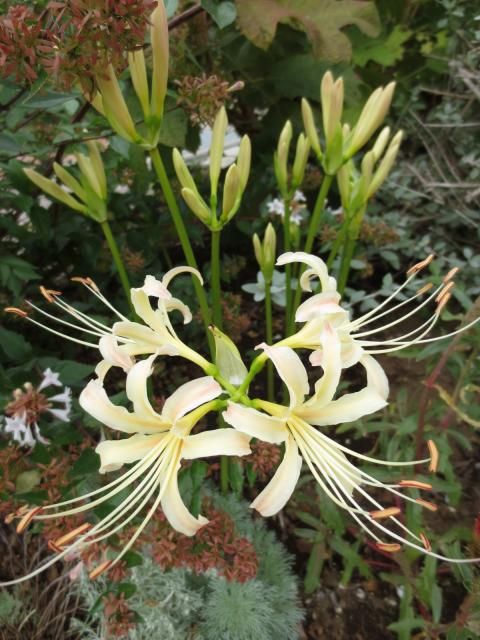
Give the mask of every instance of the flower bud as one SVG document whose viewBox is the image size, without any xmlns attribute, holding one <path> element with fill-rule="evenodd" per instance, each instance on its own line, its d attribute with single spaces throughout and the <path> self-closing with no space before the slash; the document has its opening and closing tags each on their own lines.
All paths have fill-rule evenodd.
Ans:
<svg viewBox="0 0 480 640">
<path fill-rule="evenodd" d="M 222 218 L 227 220 L 231 218 L 237 210 L 239 202 L 239 197 L 241 193 L 240 178 L 240 174 L 236 164 L 232 164 L 227 171 L 225 178 L 223 193 L 222 212 Z"/>
<path fill-rule="evenodd" d="M 327 147 L 325 152 L 323 166 L 327 175 L 334 175 L 342 164 L 344 163 L 343 152 L 343 133 L 339 122 L 336 124 L 336 130 Z"/>
<path fill-rule="evenodd" d="M 384 127 L 378 136 L 372 149 L 375 159 L 377 162 L 383 154 L 387 144 L 390 136 L 390 127 Z"/>
<path fill-rule="evenodd" d="M 321 89 L 321 99 L 323 123 L 326 143 L 327 147 L 336 133 L 337 126 L 340 122 L 343 109 L 343 101 L 344 95 L 343 78 L 338 78 L 334 83 L 332 74 L 329 70 L 322 78 Z"/>
<path fill-rule="evenodd" d="M 194 192 L 194 193 L 198 194 L 198 190 L 194 180 L 181 154 L 178 149 L 174 148 L 172 155 L 173 162 L 177 177 L 182 187 L 187 188 Z"/>
<path fill-rule="evenodd" d="M 24 172 L 31 181 L 44 192 L 73 209 L 85 214 L 87 214 L 87 208 L 73 197 L 62 189 L 58 184 L 36 172 L 35 170 L 26 168 Z"/>
<path fill-rule="evenodd" d="M 208 226 L 210 225 L 212 216 L 211 211 L 202 198 L 196 193 L 192 190 L 188 188 L 183 188 L 181 191 L 183 197 L 186 203 L 191 210 L 202 222 Z"/>
<path fill-rule="evenodd" d="M 102 107 L 108 120 L 115 131 L 122 137 L 131 142 L 135 142 L 139 140 L 132 117 L 129 112 L 113 69 L 111 64 L 107 66 L 106 77 L 100 75 L 96 77 L 97 85 L 101 93 L 102 101 Z"/>
<path fill-rule="evenodd" d="M 368 198 L 372 197 L 380 187 L 388 176 L 397 156 L 403 134 L 400 130 L 394 137 L 391 142 L 371 181 L 368 191 Z"/>
<path fill-rule="evenodd" d="M 373 92 L 367 101 L 353 130 L 349 147 L 346 153 L 347 157 L 351 157 L 357 151 L 366 143 L 374 132 L 382 123 L 389 109 L 391 102 L 395 86 L 394 82 L 388 84 L 385 88 L 380 87 Z"/>
<path fill-rule="evenodd" d="M 158 0 L 157 5 L 151 15 L 151 37 L 152 59 L 153 66 L 152 71 L 151 98 L 151 114 L 160 121 L 163 116 L 164 102 L 167 90 L 169 63 L 169 47 L 168 22 L 165 8 L 163 0 Z"/>
<path fill-rule="evenodd" d="M 283 196 L 288 190 L 288 158 L 291 141 L 293 133 L 292 126 L 290 120 L 287 120 L 280 134 L 278 142 L 276 155 L 274 160 L 277 180 Z"/>
<path fill-rule="evenodd" d="M 103 161 L 100 152 L 98 144 L 96 141 L 92 140 L 87 142 L 87 146 L 89 151 L 89 159 L 94 172 L 97 178 L 100 189 L 99 194 L 102 199 L 107 200 L 107 183 Z"/>
<path fill-rule="evenodd" d="M 242 138 L 236 163 L 238 167 L 241 191 L 244 191 L 247 183 L 250 171 L 251 163 L 251 142 L 247 134 L 242 137 Z"/>
<path fill-rule="evenodd" d="M 306 166 L 310 150 L 310 143 L 303 133 L 298 136 L 296 151 L 292 171 L 292 188 L 295 189 L 300 186 L 303 181 Z"/>
<path fill-rule="evenodd" d="M 147 74 L 143 49 L 138 49 L 128 53 L 129 68 L 133 86 L 142 108 L 145 118 L 149 117 L 150 113 L 149 92 Z"/>
<path fill-rule="evenodd" d="M 254 252 L 257 262 L 259 265 L 260 269 L 262 268 L 263 260 L 263 247 L 261 243 L 260 239 L 257 233 L 254 233 L 253 237 L 252 239 L 254 248 Z"/>
<path fill-rule="evenodd" d="M 222 106 L 216 116 L 213 128 L 210 155 L 210 170 L 211 194 L 216 196 L 218 185 L 218 181 L 221 169 L 221 164 L 224 147 L 224 140 L 228 124 L 227 114 L 225 108 Z"/>
<path fill-rule="evenodd" d="M 266 283 L 271 283 L 273 273 L 276 259 L 276 234 L 273 226 L 270 222 L 266 228 L 263 240 L 263 243 L 257 234 L 254 234 L 253 241 L 255 256 Z"/>
<path fill-rule="evenodd" d="M 53 168 L 55 173 L 58 178 L 70 189 L 71 189 L 80 200 L 85 201 L 86 199 L 86 195 L 85 191 L 77 179 L 66 170 L 58 163 L 54 161 Z"/>
<path fill-rule="evenodd" d="M 213 335 L 215 344 L 215 363 L 218 368 L 220 375 L 232 385 L 239 385 L 243 382 L 249 372 L 242 360 L 240 353 L 238 349 L 231 339 L 216 327 L 210 326 L 209 328 Z"/>
<path fill-rule="evenodd" d="M 310 105 L 308 101 L 304 98 L 302 98 L 302 104 L 301 102 L 302 111 L 302 115 L 305 131 L 311 146 L 317 157 L 321 158 L 322 155 L 320 143 L 316 128 L 315 122 L 312 110 Z"/>
<path fill-rule="evenodd" d="M 344 210 L 348 210 L 349 206 L 350 194 L 351 190 L 350 183 L 351 163 L 347 163 L 340 167 L 336 174 L 338 187 L 341 199 L 342 206 Z"/>
</svg>

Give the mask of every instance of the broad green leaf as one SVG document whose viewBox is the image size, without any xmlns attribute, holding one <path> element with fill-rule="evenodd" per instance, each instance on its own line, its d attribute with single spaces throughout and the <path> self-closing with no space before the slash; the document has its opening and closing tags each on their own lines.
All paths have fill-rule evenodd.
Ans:
<svg viewBox="0 0 480 640">
<path fill-rule="evenodd" d="M 22 335 L 6 329 L 0 326 L 0 348 L 9 359 L 18 362 L 27 358 L 31 353 L 32 348 Z"/>
<path fill-rule="evenodd" d="M 88 474 L 97 472 L 100 466 L 100 456 L 92 449 L 85 449 L 73 465 L 68 474 L 72 477 L 81 477 Z"/>
<path fill-rule="evenodd" d="M 350 40 L 341 30 L 348 25 L 354 25 L 367 35 L 373 37 L 378 35 L 380 27 L 378 13 L 374 2 L 359 0 L 237 0 L 238 26 L 247 38 L 260 48 L 267 49 L 273 40 L 279 23 L 286 23 L 294 28 L 304 30 L 312 43 L 314 55 L 331 61 L 350 60 L 352 52 Z"/>
<path fill-rule="evenodd" d="M 392 66 L 403 57 L 405 48 L 404 43 L 412 36 L 412 31 L 404 29 L 401 25 L 397 25 L 390 34 L 374 39 L 367 38 L 360 33 L 352 34 L 353 52 L 352 61 L 359 66 L 364 67 L 368 62 L 372 61 L 382 66 L 387 67 Z"/>
<path fill-rule="evenodd" d="M 21 473 L 17 476 L 15 484 L 16 486 L 16 493 L 20 494 L 31 491 L 35 487 L 39 484 L 41 479 L 41 475 L 38 471 L 34 470 L 29 470 Z"/>
<path fill-rule="evenodd" d="M 234 3 L 230 1 L 226 1 L 218 2 L 214 0 L 201 0 L 201 5 L 205 10 L 213 19 L 219 28 L 222 29 L 234 22 L 237 15 L 237 11 Z"/>
</svg>

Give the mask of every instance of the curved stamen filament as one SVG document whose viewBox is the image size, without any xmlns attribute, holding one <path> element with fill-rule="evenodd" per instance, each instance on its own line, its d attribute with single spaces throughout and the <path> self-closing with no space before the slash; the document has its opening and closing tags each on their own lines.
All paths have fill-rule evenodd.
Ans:
<svg viewBox="0 0 480 640">
<path fill-rule="evenodd" d="M 424 336 L 428 334 L 435 325 L 440 317 L 437 312 L 433 317 L 426 329 L 416 338 L 404 344 L 399 344 L 398 346 L 382 349 L 376 349 L 372 350 L 366 349 L 365 352 L 371 355 L 379 354 L 384 353 L 389 353 L 401 350 L 420 342 Z"/>
<path fill-rule="evenodd" d="M 101 332 L 98 330 L 88 329 L 84 327 L 76 325 L 70 322 L 58 317 L 48 313 L 27 299 L 25 302 L 31 307 L 44 316 L 49 318 L 54 321 L 59 323 L 70 327 L 76 330 L 94 335 L 101 337 L 107 334 L 106 332 Z"/>
<path fill-rule="evenodd" d="M 24 319 L 30 322 L 53 334 L 75 343 L 90 347 L 98 350 L 98 344 L 92 343 L 76 338 L 55 330 L 48 326 L 32 318 L 27 314 Z"/>
</svg>

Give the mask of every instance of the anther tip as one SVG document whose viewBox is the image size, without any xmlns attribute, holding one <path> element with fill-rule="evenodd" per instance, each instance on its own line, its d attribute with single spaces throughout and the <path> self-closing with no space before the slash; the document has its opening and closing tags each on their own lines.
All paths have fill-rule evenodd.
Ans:
<svg viewBox="0 0 480 640">
<path fill-rule="evenodd" d="M 430 460 L 429 471 L 434 473 L 437 471 L 439 459 L 439 454 L 438 449 L 434 441 L 430 439 L 427 443 L 428 448 L 430 456 Z"/>
<path fill-rule="evenodd" d="M 421 532 L 420 531 L 419 536 L 421 539 L 426 551 L 429 552 L 430 552 L 432 547 L 430 542 L 423 532 Z"/>
<path fill-rule="evenodd" d="M 6 313 L 10 313 L 22 317 L 27 317 L 28 313 L 25 311 L 16 307 L 5 307 L 4 310 Z"/>
<path fill-rule="evenodd" d="M 423 260 L 415 264 L 411 267 L 409 268 L 407 272 L 407 276 L 410 276 L 415 274 L 419 272 L 429 265 L 433 260 L 435 256 L 436 255 L 432 253 Z"/>
<path fill-rule="evenodd" d="M 454 267 L 449 271 L 443 279 L 443 282 L 446 284 L 453 279 L 455 275 L 459 272 L 459 267 Z"/>
<path fill-rule="evenodd" d="M 89 578 L 90 580 L 94 580 L 109 569 L 112 564 L 112 560 L 107 560 L 99 565 L 95 568 L 89 573 Z"/>
<path fill-rule="evenodd" d="M 41 286 L 39 288 L 40 292 L 45 299 L 50 303 L 54 302 L 56 296 L 60 296 L 61 292 L 56 290 L 50 289 L 45 288 L 47 287 Z"/>
<path fill-rule="evenodd" d="M 451 297 L 451 294 L 452 293 L 448 292 L 438 301 L 436 313 L 440 314 L 447 304 Z"/>
<path fill-rule="evenodd" d="M 401 550 L 401 545 L 397 543 L 376 543 L 376 547 L 380 550 L 389 553 L 395 553 Z"/>
</svg>

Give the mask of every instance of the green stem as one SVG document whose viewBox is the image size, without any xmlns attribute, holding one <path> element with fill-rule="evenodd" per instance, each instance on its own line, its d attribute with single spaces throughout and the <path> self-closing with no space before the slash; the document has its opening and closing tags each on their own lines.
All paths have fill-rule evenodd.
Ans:
<svg viewBox="0 0 480 640">
<path fill-rule="evenodd" d="M 289 262 L 285 267 L 286 298 L 285 317 L 286 336 L 292 334 L 294 322 L 292 311 L 292 288 L 291 284 L 292 274 L 292 266 Z M 290 251 L 291 247 L 290 222 L 291 204 L 291 199 L 288 197 L 284 197 L 284 211 L 283 230 L 284 252 Z"/>
<path fill-rule="evenodd" d="M 130 308 L 133 310 L 130 293 L 130 289 L 131 289 L 128 277 L 120 252 L 116 241 L 109 225 L 108 220 L 100 223 L 112 256 L 123 288 Z"/>
<path fill-rule="evenodd" d="M 304 252 L 309 253 L 312 249 L 315 238 L 317 234 L 320 221 L 325 206 L 325 202 L 334 176 L 329 175 L 325 175 L 317 197 L 313 213 L 311 219 L 304 247 Z M 292 316 L 294 316 L 300 302 L 302 291 L 299 283 L 298 282 L 293 303 L 292 312 Z M 298 275 L 299 279 L 306 268 L 306 266 L 302 264 Z"/>
<path fill-rule="evenodd" d="M 265 310 L 266 336 L 267 344 L 272 345 L 273 343 L 273 332 L 272 309 L 271 286 L 271 282 L 265 281 Z M 274 379 L 273 364 L 269 359 L 267 367 L 267 396 L 269 401 L 274 402 Z"/>
<path fill-rule="evenodd" d="M 351 262 L 355 251 L 356 242 L 356 238 L 347 233 L 343 250 L 340 269 L 339 273 L 337 289 L 342 296 L 348 280 L 348 274 L 349 276 Z"/>
<path fill-rule="evenodd" d="M 162 160 L 159 152 L 157 148 L 150 150 L 151 158 L 177 232 L 188 265 L 193 268 L 198 269 L 197 264 L 189 238 L 177 203 L 174 195 Z M 206 332 L 211 353 L 213 358 L 214 350 L 214 344 L 213 339 L 208 328 L 210 324 L 210 312 L 205 291 L 196 277 L 193 277 L 193 282 Z"/>
<path fill-rule="evenodd" d="M 211 276 L 212 316 L 214 325 L 220 329 L 222 328 L 222 317 L 221 294 L 220 265 L 220 246 L 221 230 L 212 230 L 211 237 Z"/>
</svg>

